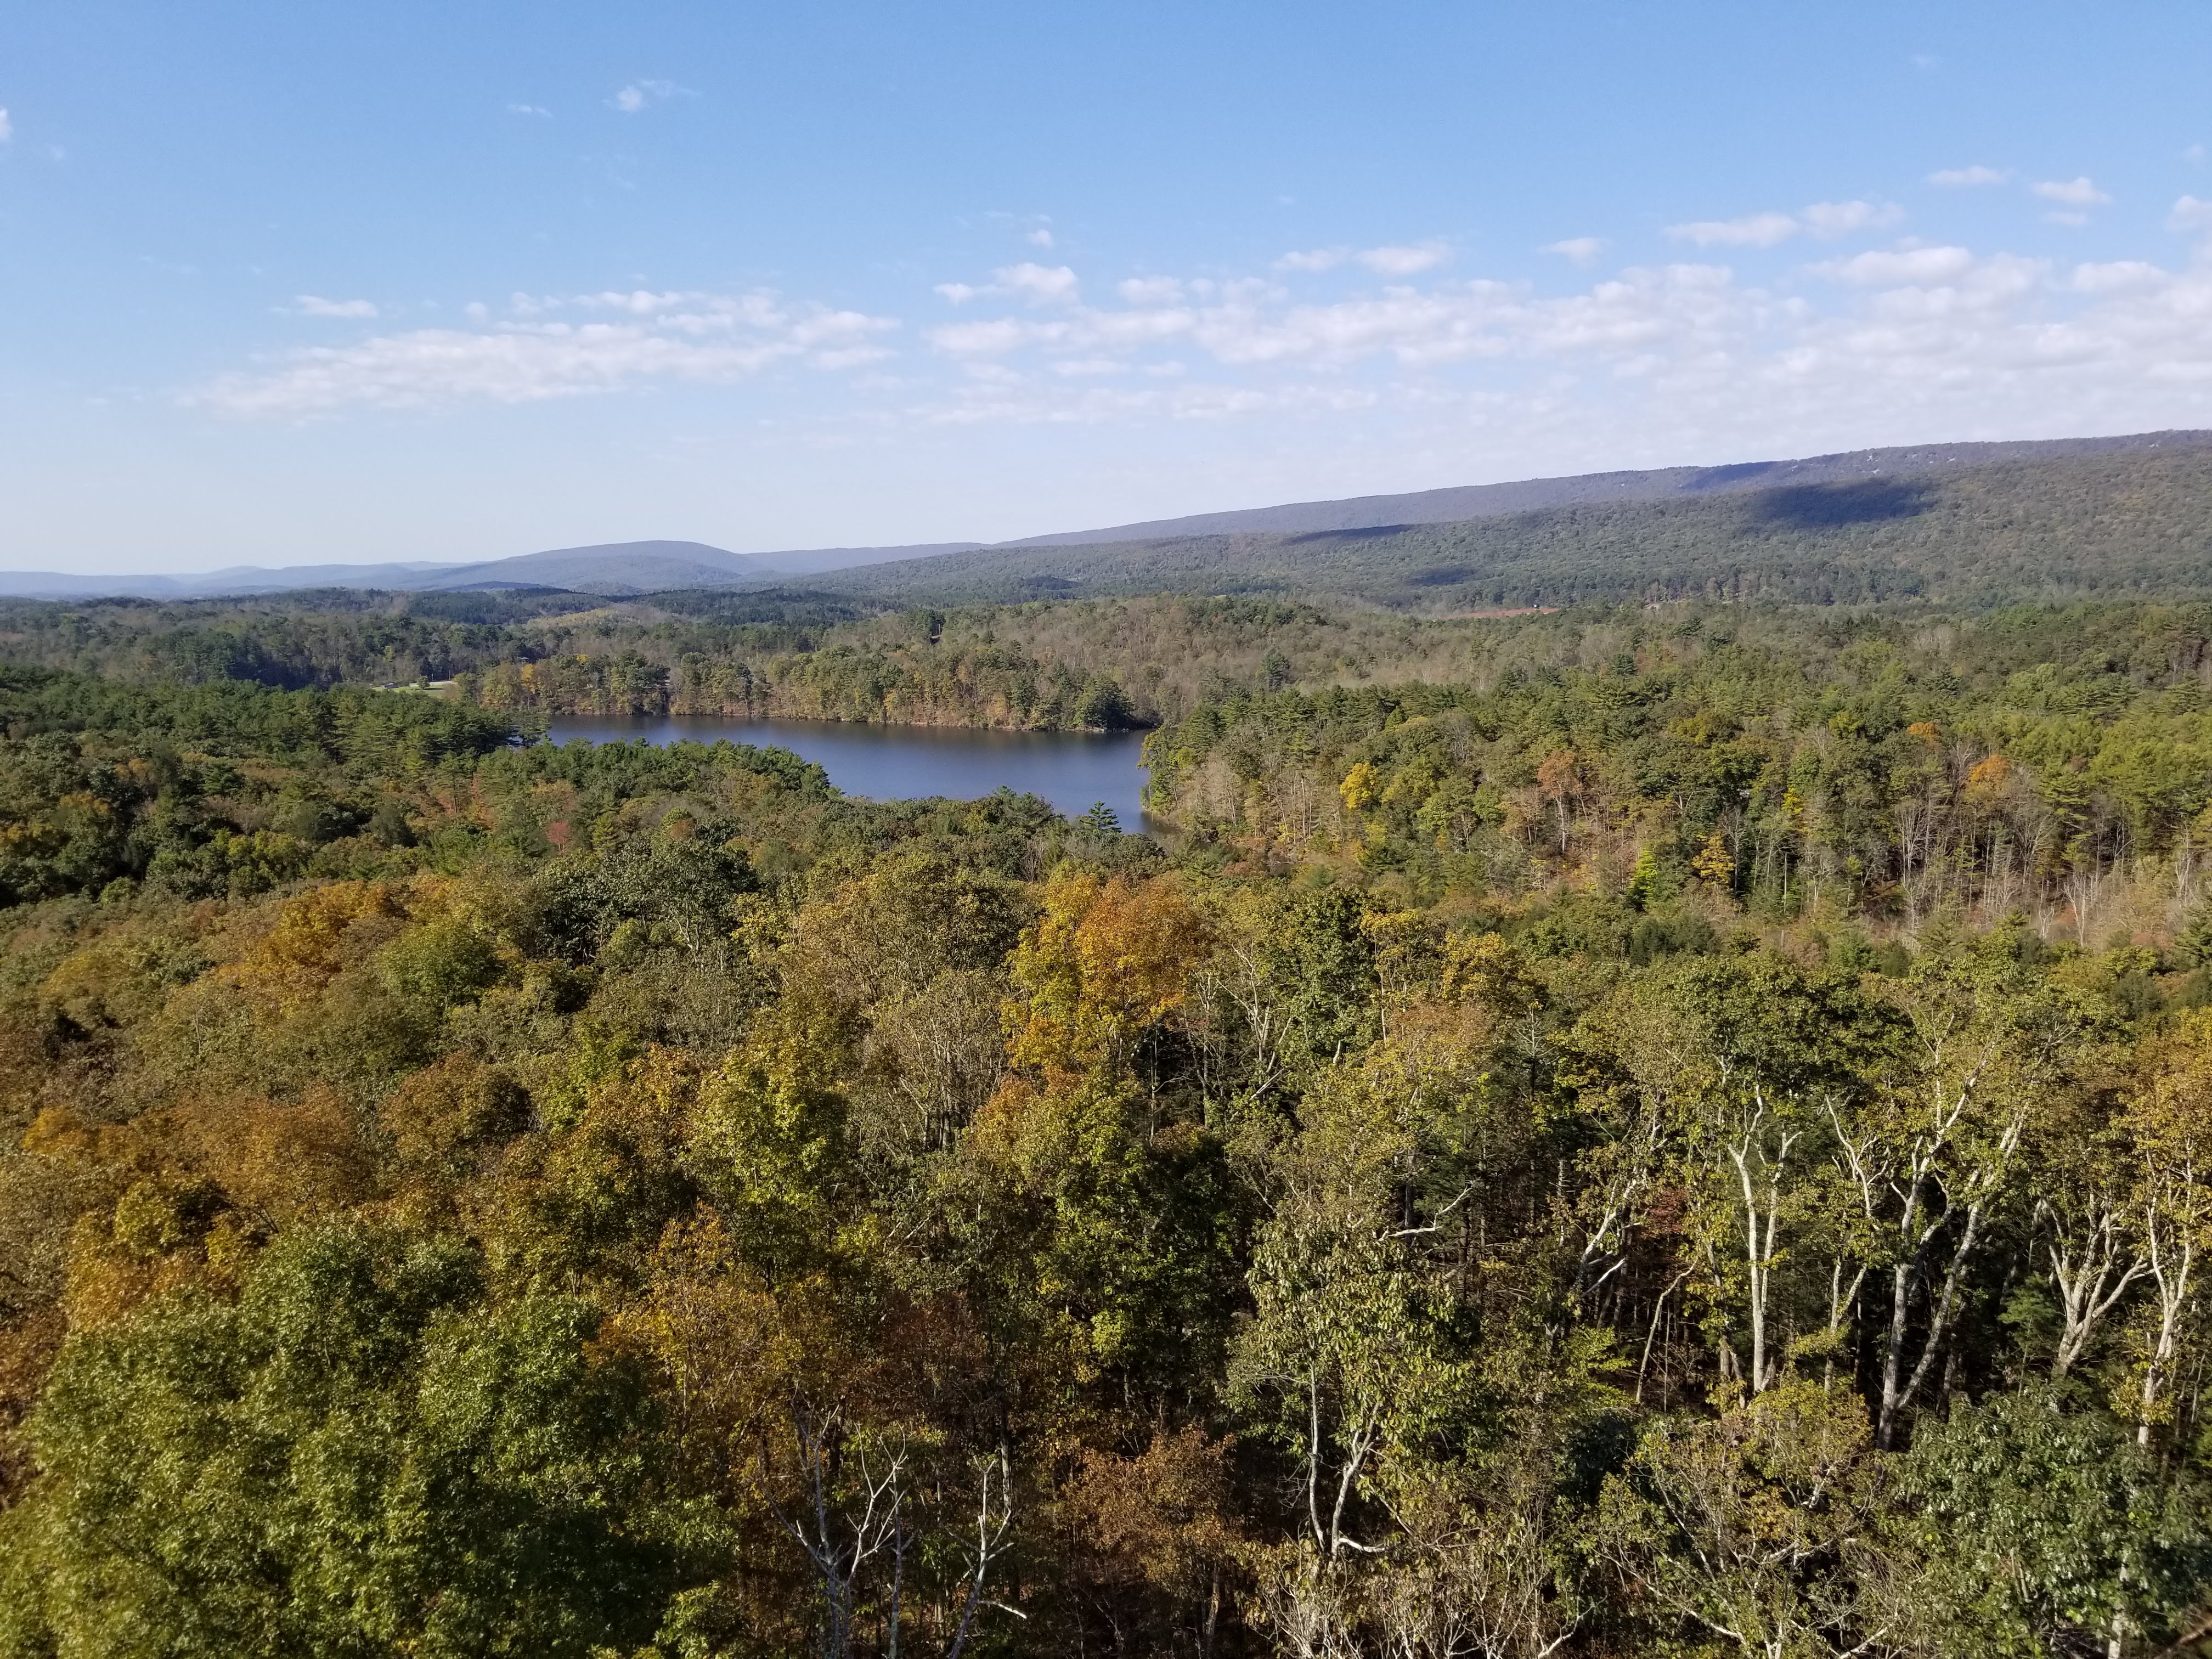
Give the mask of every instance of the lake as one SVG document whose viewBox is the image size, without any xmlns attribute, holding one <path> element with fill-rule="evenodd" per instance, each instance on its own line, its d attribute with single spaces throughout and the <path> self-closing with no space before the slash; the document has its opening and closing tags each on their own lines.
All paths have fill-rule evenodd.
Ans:
<svg viewBox="0 0 2212 1659">
<path fill-rule="evenodd" d="M 1101 801 L 1115 812 L 1123 828 L 1134 832 L 1141 823 L 1141 732 L 1107 733 L 1010 732 L 963 728 L 702 716 L 635 717 L 574 715 L 551 719 L 547 736 L 553 741 L 731 742 L 787 749 L 823 767 L 836 787 L 848 794 L 878 799 L 938 797 L 972 799 L 1005 787 L 1040 796 L 1065 814 L 1079 814 Z"/>
</svg>

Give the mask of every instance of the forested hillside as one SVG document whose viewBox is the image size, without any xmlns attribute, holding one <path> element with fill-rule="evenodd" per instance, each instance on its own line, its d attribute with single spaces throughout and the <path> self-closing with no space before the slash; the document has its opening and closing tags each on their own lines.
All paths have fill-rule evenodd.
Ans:
<svg viewBox="0 0 2212 1659">
<path fill-rule="evenodd" d="M 1090 531 L 1037 535 L 1004 546 L 1040 546 L 1157 541 L 1211 534 L 1255 532 L 1297 534 L 1458 522 L 1564 506 L 1729 494 L 1802 484 L 1856 483 L 1874 475 L 1896 478 L 1958 474 L 2000 464 L 2042 464 L 2093 455 L 2212 447 L 2212 431 L 2181 429 L 2096 438 L 1929 444 L 1844 452 L 1795 459 L 1580 474 L 1216 512 Z"/>
<path fill-rule="evenodd" d="M 1095 546 L 995 548 L 824 575 L 823 586 L 897 603 L 973 604 L 1173 589 L 1215 592 L 1326 592 L 1429 613 L 1693 599 L 1854 604 L 1916 599 L 1960 604 L 2063 597 L 2201 596 L 2212 592 L 2212 450 L 2190 447 L 2157 452 L 2080 455 L 1975 467 L 1954 473 L 1802 485 L 1729 495 L 1554 507 L 1467 522 L 1289 535 L 1218 535 Z"/>
<path fill-rule="evenodd" d="M 665 595 L 624 605 L 553 592 L 356 598 L 325 610 L 313 596 L 155 605 L 136 601 L 0 606 L 0 651 L 16 662 L 138 683 L 261 683 L 296 689 L 371 683 L 458 682 L 458 696 L 514 715 L 704 714 L 1041 729 L 1159 723 L 1233 687 L 1449 675 L 1463 671 L 1488 648 L 1486 629 L 1354 606 L 1164 595 L 1113 601 L 890 611 L 829 596 L 781 592 Z"/>
<path fill-rule="evenodd" d="M 1700 603 L 1454 623 L 1273 600 L 1184 598 L 858 616 L 790 595 L 773 614 L 520 597 L 452 616 L 404 606 L 48 607 L 9 613 L 0 725 L 0 1654 L 1467 1656 L 2155 1654 L 2212 1611 L 2206 1258 L 2212 1239 L 2212 609 L 2171 602 L 1885 613 Z M 1035 799 L 864 804 L 778 750 L 515 743 L 512 728 L 627 673 L 659 707 L 729 690 L 740 666 L 779 697 L 860 684 L 854 717 L 998 718 L 1015 688 L 1110 685 L 1149 720 L 1159 840 L 1060 818 Z M 355 682 L 460 677 L 444 696 Z"/>
<path fill-rule="evenodd" d="M 1801 915 L 1899 925 L 1914 934 L 1943 916 L 1981 929 L 2022 915 L 2041 938 L 2062 930 L 2080 945 L 2171 938 L 2212 838 L 2212 606 L 2016 609 L 1920 628 L 1876 618 L 1678 611 L 1540 618 L 1498 635 L 1476 678 L 1320 690 L 1244 689 L 1200 707 L 1148 739 L 1152 810 L 1259 868 L 1317 866 L 1435 898 L 1456 890 L 1498 905 L 1535 897 L 1555 904 L 1547 926 L 1662 938 L 1668 913 L 1704 938 L 1711 900 L 1776 921 Z"/>
</svg>

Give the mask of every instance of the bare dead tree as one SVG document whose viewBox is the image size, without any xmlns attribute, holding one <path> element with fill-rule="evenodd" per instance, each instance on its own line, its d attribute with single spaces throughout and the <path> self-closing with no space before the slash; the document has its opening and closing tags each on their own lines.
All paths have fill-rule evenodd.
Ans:
<svg viewBox="0 0 2212 1659">
<path fill-rule="evenodd" d="M 819 1413 L 794 1393 L 787 1410 L 805 1489 L 805 1504 L 795 1519 L 775 1500 L 765 1443 L 761 1452 L 763 1489 L 774 1519 L 807 1555 L 823 1596 L 825 1611 L 822 1650 L 825 1659 L 845 1659 L 852 1652 L 860 1582 L 872 1563 L 888 1553 L 893 1571 L 889 1615 L 890 1654 L 896 1659 L 905 1558 L 913 1539 L 905 1517 L 905 1475 L 909 1453 L 906 1439 L 850 1428 L 837 1407 Z"/>
<path fill-rule="evenodd" d="M 991 1564 L 1006 1553 L 1012 1516 L 1010 1462 L 1003 1449 L 976 1462 L 979 1492 L 973 1547 L 963 1550 L 967 1560 L 966 1592 L 958 1624 L 946 1653 L 946 1659 L 958 1659 L 973 1630 L 976 1613 L 982 1604 Z M 1018 1611 L 997 1602 L 990 1604 L 1022 1617 Z"/>
</svg>

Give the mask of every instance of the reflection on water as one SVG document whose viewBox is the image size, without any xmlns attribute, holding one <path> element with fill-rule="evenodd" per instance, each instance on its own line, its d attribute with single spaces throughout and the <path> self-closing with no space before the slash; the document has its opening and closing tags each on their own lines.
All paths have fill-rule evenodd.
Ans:
<svg viewBox="0 0 2212 1659">
<path fill-rule="evenodd" d="M 634 717 L 576 715 L 553 718 L 547 733 L 552 741 L 732 742 L 784 747 L 823 767 L 834 784 L 848 794 L 881 799 L 929 797 L 972 799 L 1005 787 L 1040 796 L 1064 813 L 1078 814 L 1103 801 L 1130 831 L 1140 827 L 1141 733 L 1039 732 L 708 716 Z"/>
</svg>

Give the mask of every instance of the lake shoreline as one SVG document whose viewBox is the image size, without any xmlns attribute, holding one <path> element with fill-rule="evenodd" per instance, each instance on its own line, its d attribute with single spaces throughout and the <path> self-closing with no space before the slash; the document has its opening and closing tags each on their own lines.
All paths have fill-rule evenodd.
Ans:
<svg viewBox="0 0 2212 1659">
<path fill-rule="evenodd" d="M 670 714 L 666 715 L 562 715 L 545 721 L 544 737 L 549 742 L 731 742 L 787 750 L 820 767 L 845 794 L 869 799 L 981 799 L 1003 787 L 1036 795 L 1071 817 L 1103 805 L 1127 827 L 1146 823 L 1143 794 L 1149 775 L 1142 763 L 1146 730 L 1095 731 L 1033 730 L 886 722 Z"/>
<path fill-rule="evenodd" d="M 739 713 L 726 709 L 673 708 L 651 713 L 571 710 L 552 714 L 538 709 L 487 708 L 485 712 L 514 717 L 519 725 L 530 717 L 547 721 L 692 719 L 745 722 L 760 721 L 848 727 L 994 732 L 1027 735 L 1097 736 L 1121 737 L 1142 736 L 1161 728 L 1161 723 L 1136 721 L 1116 726 L 1020 726 L 952 720 L 858 719 L 836 715 Z"/>
</svg>

